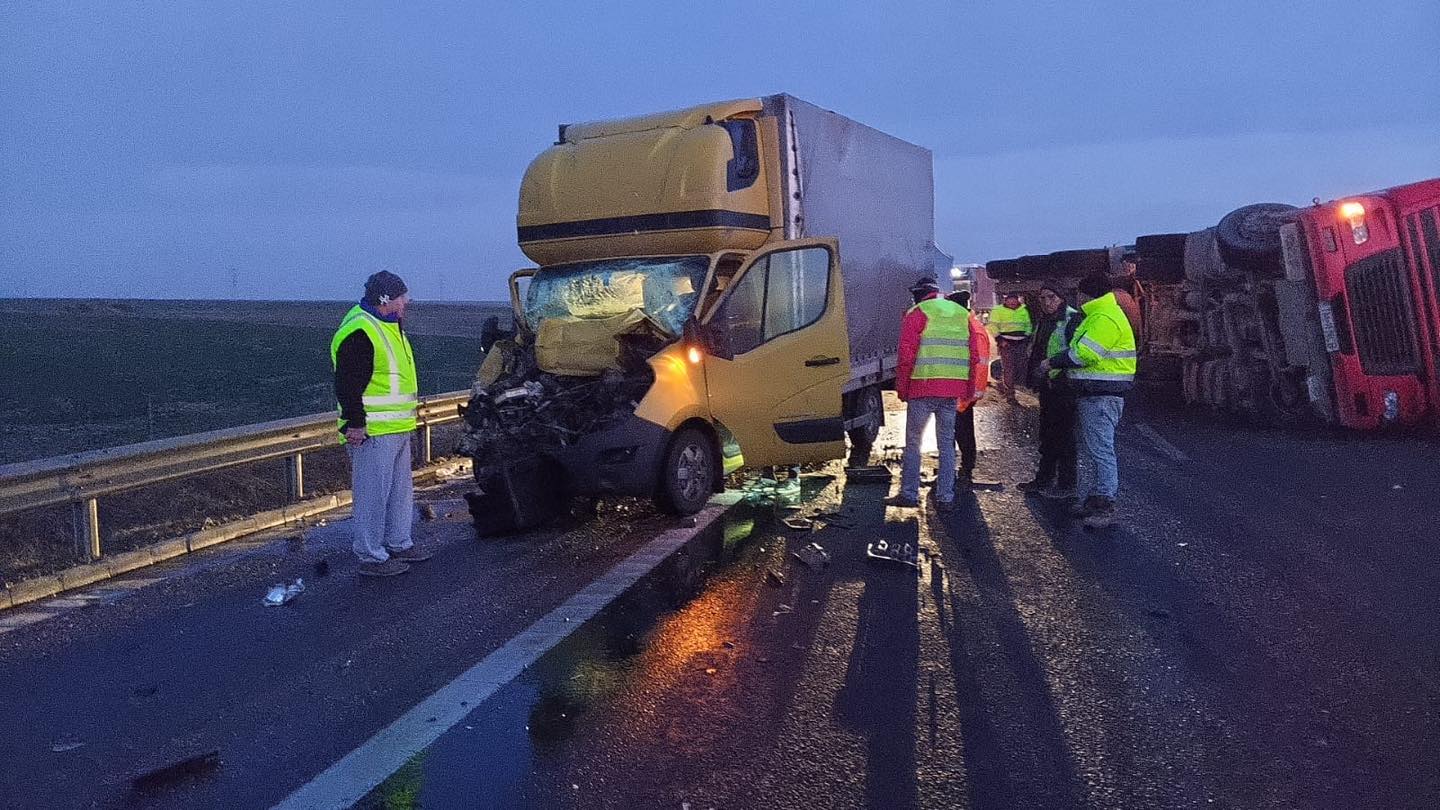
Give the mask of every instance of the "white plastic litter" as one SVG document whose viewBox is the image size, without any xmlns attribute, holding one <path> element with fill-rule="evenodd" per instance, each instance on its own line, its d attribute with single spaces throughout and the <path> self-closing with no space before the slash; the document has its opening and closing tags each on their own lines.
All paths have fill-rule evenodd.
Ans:
<svg viewBox="0 0 1440 810">
<path fill-rule="evenodd" d="M 291 585 L 277 584 L 271 587 L 263 601 L 264 606 L 277 606 L 287 604 L 306 590 L 302 579 L 298 578 Z"/>
</svg>

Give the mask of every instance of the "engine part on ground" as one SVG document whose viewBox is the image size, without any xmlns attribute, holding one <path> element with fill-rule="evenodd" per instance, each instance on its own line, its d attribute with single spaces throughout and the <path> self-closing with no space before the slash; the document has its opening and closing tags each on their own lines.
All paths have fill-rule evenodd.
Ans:
<svg viewBox="0 0 1440 810">
<path fill-rule="evenodd" d="M 485 472 L 478 491 L 464 494 L 477 532 L 481 536 L 499 535 L 531 528 L 544 524 L 558 515 L 564 505 L 564 488 L 556 485 L 565 475 L 557 463 L 543 455 L 520 458 Z"/>
<path fill-rule="evenodd" d="M 1279 259 L 1281 250 L 1280 229 L 1283 225 L 1296 221 L 1299 209 L 1294 206 L 1278 203 L 1260 203 L 1239 208 L 1226 215 L 1216 227 L 1216 237 L 1220 253 L 1227 264 L 1237 269 L 1269 276 L 1283 276 L 1283 268 Z"/>
</svg>

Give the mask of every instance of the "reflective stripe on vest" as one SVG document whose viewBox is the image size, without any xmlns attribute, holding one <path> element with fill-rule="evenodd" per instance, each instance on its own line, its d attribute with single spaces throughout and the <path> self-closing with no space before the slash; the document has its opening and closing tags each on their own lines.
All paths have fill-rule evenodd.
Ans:
<svg viewBox="0 0 1440 810">
<path fill-rule="evenodd" d="M 968 380 L 970 375 L 969 314 L 964 307 L 942 298 L 932 298 L 918 303 L 912 310 L 918 308 L 925 314 L 927 321 L 921 335 L 914 365 L 910 376 L 912 380 L 930 379 L 943 380 Z"/>
<path fill-rule="evenodd" d="M 1098 356 L 1098 360 L 1082 367 L 1067 370 L 1066 375 L 1073 380 L 1090 380 L 1106 382 L 1132 382 L 1135 376 L 1137 363 L 1137 348 L 1134 334 L 1127 317 L 1111 293 L 1084 304 L 1084 317 L 1070 346 L 1069 358 L 1078 365 L 1085 362 L 1077 349 L 1083 347 Z M 1106 326 L 1113 327 L 1114 336 L 1107 342 L 1096 338 Z"/>
<path fill-rule="evenodd" d="M 372 436 L 409 432 L 415 430 L 418 413 L 418 384 L 413 355 L 408 339 L 398 325 L 384 321 L 356 306 L 346 315 L 332 340 L 332 367 L 337 363 L 339 345 L 354 331 L 363 331 L 374 346 L 374 370 L 362 396 L 368 432 Z"/>
</svg>

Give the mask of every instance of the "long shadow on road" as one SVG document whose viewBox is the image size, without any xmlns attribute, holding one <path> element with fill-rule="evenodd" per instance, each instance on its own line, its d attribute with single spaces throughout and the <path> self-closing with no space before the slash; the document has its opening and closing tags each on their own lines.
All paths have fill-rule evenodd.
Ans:
<svg viewBox="0 0 1440 810">
<path fill-rule="evenodd" d="M 944 568 L 932 569 L 931 587 L 937 604 L 949 606 L 940 613 L 949 646 L 951 667 L 961 705 L 960 725 L 971 808 L 986 808 L 1078 806 L 1084 804 L 1084 790 L 1076 771 L 1046 675 L 1018 612 L 1016 600 L 993 544 L 994 540 L 974 494 L 965 491 L 957 497 L 956 510 L 948 516 L 931 514 L 931 534 L 949 565 L 963 565 L 973 585 L 973 594 L 959 594 L 952 574 Z"/>
</svg>

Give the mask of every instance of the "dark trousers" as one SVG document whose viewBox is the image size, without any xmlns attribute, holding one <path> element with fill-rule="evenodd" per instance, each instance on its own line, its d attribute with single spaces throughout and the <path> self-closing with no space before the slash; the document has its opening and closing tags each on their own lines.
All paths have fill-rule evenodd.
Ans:
<svg viewBox="0 0 1440 810">
<path fill-rule="evenodd" d="M 974 416 L 977 405 L 973 404 L 968 408 L 957 414 L 955 425 L 955 437 L 961 460 L 960 471 L 963 476 L 972 474 L 975 467 L 977 455 Z"/>
<path fill-rule="evenodd" d="M 1047 385 L 1039 394 L 1040 414 L 1040 440 L 1039 444 L 1040 460 L 1035 480 L 1055 483 L 1062 489 L 1074 488 L 1076 481 L 1077 457 L 1076 440 L 1076 400 L 1070 393 L 1055 390 Z"/>
</svg>

